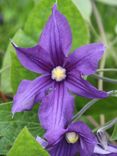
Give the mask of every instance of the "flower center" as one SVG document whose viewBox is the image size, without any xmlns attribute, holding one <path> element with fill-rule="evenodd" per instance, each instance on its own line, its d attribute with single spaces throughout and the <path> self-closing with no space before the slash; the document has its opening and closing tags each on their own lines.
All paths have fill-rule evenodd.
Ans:
<svg viewBox="0 0 117 156">
<path fill-rule="evenodd" d="M 51 77 L 54 81 L 55 80 L 59 82 L 65 79 L 66 77 L 66 69 L 60 66 L 55 67 L 52 71 L 52 73 Z"/>
<path fill-rule="evenodd" d="M 79 135 L 75 132 L 67 132 L 66 135 L 66 141 L 69 143 L 73 144 L 77 142 L 79 138 Z"/>
</svg>

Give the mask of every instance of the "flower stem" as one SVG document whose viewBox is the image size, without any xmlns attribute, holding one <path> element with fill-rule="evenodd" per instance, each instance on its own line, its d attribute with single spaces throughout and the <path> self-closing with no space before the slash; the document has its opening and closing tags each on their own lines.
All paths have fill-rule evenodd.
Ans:
<svg viewBox="0 0 117 156">
<path fill-rule="evenodd" d="M 95 36 L 97 39 L 98 40 L 102 39 L 101 38 L 100 36 L 96 31 L 92 23 L 91 24 L 91 20 L 89 24 L 88 22 L 90 29 L 91 27 L 92 32 Z"/>
<path fill-rule="evenodd" d="M 105 150 L 108 149 L 108 139 L 106 131 L 107 130 L 117 123 L 117 117 L 112 120 L 108 122 L 103 126 L 97 130 L 97 138 L 100 143 L 100 144 Z"/>
<path fill-rule="evenodd" d="M 78 113 L 73 116 L 72 121 L 73 122 L 79 119 L 91 106 L 100 100 L 102 99 L 94 99 L 90 101 L 78 112 Z M 115 96 L 117 94 L 117 90 L 114 90 L 107 92 L 108 96 Z"/>
<path fill-rule="evenodd" d="M 96 3 L 92 1 L 92 6 L 93 10 L 97 23 L 98 28 L 100 33 L 101 38 L 106 47 L 108 47 L 107 41 L 104 29 L 101 17 L 99 12 L 95 4 Z M 104 53 L 103 57 L 100 63 L 100 69 L 103 69 L 105 66 L 107 53 Z M 98 88 L 101 90 L 103 90 L 103 83 L 102 79 L 99 79 L 98 84 Z M 102 77 L 103 77 L 104 73 L 102 72 L 101 71 L 99 75 Z"/>
<path fill-rule="evenodd" d="M 117 72 L 117 69 L 115 68 L 105 68 L 103 69 L 97 69 L 97 72 L 108 72 L 112 71 L 113 72 Z"/>
<path fill-rule="evenodd" d="M 112 120 L 108 122 L 103 126 L 97 130 L 97 134 L 98 133 L 102 131 L 106 131 L 107 130 L 117 123 L 117 117 Z"/>
<path fill-rule="evenodd" d="M 103 81 L 109 82 L 110 83 L 117 84 L 117 80 L 106 77 L 101 76 L 97 74 L 94 74 L 93 77 L 95 77 L 97 79 L 101 79 Z"/>
<path fill-rule="evenodd" d="M 98 101 L 100 100 L 98 99 L 94 99 L 92 100 L 85 105 L 76 115 L 75 114 L 72 120 L 73 121 L 80 118 L 86 111 L 87 110 L 94 104 Z"/>
</svg>

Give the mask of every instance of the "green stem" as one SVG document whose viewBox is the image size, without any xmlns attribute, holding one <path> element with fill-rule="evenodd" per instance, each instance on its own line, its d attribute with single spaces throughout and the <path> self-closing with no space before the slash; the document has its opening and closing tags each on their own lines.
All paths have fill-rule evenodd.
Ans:
<svg viewBox="0 0 117 156">
<path fill-rule="evenodd" d="M 115 37 L 115 39 L 111 42 L 111 46 L 114 46 L 117 42 L 117 37 Z"/>
<path fill-rule="evenodd" d="M 90 23 L 92 22 L 88 23 L 93 33 L 98 40 L 101 40 L 101 38 L 97 32 L 96 31 L 92 23 Z"/>
<path fill-rule="evenodd" d="M 117 72 L 117 69 L 115 68 L 105 68 L 103 69 L 97 69 L 97 72 L 108 72 L 112 71 L 113 72 Z"/>
<path fill-rule="evenodd" d="M 108 149 L 108 139 L 106 134 L 106 130 L 110 129 L 111 127 L 117 123 L 117 116 L 116 118 L 108 122 L 103 126 L 97 130 L 97 137 L 102 147 L 106 150 Z"/>
<path fill-rule="evenodd" d="M 117 117 L 112 120 L 108 122 L 103 126 L 97 130 L 97 133 L 105 131 L 112 127 L 113 125 L 117 123 Z"/>
<path fill-rule="evenodd" d="M 97 74 L 93 74 L 95 75 L 91 75 L 97 79 L 101 79 L 103 81 L 109 82 L 110 83 L 117 84 L 117 80 L 106 77 L 103 77 Z"/>
<path fill-rule="evenodd" d="M 74 122 L 78 120 L 91 106 L 100 100 L 102 99 L 94 99 L 90 101 L 76 114 L 75 114 L 73 118 L 72 117 L 72 122 Z M 117 92 L 117 90 L 114 90 L 107 92 L 108 96 L 114 96 Z"/>
<path fill-rule="evenodd" d="M 92 6 L 93 10 L 97 23 L 98 28 L 100 33 L 101 38 L 106 47 L 108 47 L 108 46 L 105 33 L 102 21 L 100 14 L 93 0 L 92 2 Z M 103 57 L 100 63 L 100 69 L 103 69 L 105 66 L 107 53 L 104 53 Z M 103 90 L 103 81 L 100 79 L 99 78 L 98 84 L 98 88 L 101 90 Z M 100 76 L 103 77 L 104 73 L 102 72 L 100 72 Z"/>
<path fill-rule="evenodd" d="M 94 99 L 92 100 L 85 105 L 77 114 L 76 113 L 72 119 L 72 121 L 78 120 L 86 111 L 87 110 L 94 104 L 101 99 Z"/>
</svg>

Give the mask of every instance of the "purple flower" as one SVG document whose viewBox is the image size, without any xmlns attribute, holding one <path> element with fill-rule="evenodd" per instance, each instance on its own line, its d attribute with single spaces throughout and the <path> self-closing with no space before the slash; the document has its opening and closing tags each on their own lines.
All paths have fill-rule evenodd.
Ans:
<svg viewBox="0 0 117 156">
<path fill-rule="evenodd" d="M 31 48 L 23 48 L 19 47 L 12 43 L 16 50 L 18 58 L 22 65 L 26 68 L 34 72 L 42 74 L 42 76 L 40 76 L 34 80 L 31 81 L 27 80 L 23 80 L 20 84 L 17 92 L 14 98 L 14 101 L 12 109 L 12 113 L 19 112 L 32 109 L 33 105 L 38 102 L 42 100 L 42 102 L 39 113 L 39 117 L 42 124 L 45 129 L 56 128 L 60 126 L 63 127 L 67 124 L 72 115 L 73 109 L 73 97 L 70 93 L 74 93 L 80 96 L 91 98 L 103 98 L 107 97 L 107 93 L 102 91 L 98 90 L 88 82 L 83 79 L 83 75 L 88 75 L 93 74 L 96 70 L 98 62 L 101 58 L 103 54 L 105 49 L 103 44 L 99 43 L 95 43 L 83 46 L 77 49 L 71 54 L 67 55 L 70 50 L 72 42 L 72 36 L 71 32 L 70 27 L 65 17 L 57 10 L 57 5 L 53 5 L 52 14 L 49 19 L 42 33 L 38 44 Z"/>
<path fill-rule="evenodd" d="M 80 156 L 91 156 L 94 151 L 94 147 L 96 146 L 97 142 L 95 135 L 92 132 L 88 126 L 84 123 L 80 121 L 79 122 L 73 123 L 70 124 L 66 129 L 62 129 L 60 128 L 55 131 L 47 131 L 47 132 L 44 137 L 45 137 L 46 141 L 41 139 L 40 137 L 37 137 L 37 141 L 45 148 L 48 150 L 51 156 L 74 156 L 78 153 L 80 153 Z"/>
<path fill-rule="evenodd" d="M 117 156 L 117 154 L 116 153 L 113 153 L 109 154 L 94 154 L 91 156 Z"/>
<path fill-rule="evenodd" d="M 97 144 L 94 149 L 94 154 L 91 156 L 99 156 L 103 155 L 106 156 L 104 155 L 111 156 L 115 156 L 115 155 L 117 156 L 117 146 L 111 145 L 108 140 L 108 138 L 105 131 L 110 128 L 115 124 L 117 123 L 117 118 L 114 118 L 114 119 L 108 122 L 97 130 L 96 137 L 97 135 Z"/>
<path fill-rule="evenodd" d="M 91 156 L 117 156 L 117 153 L 111 153 L 109 154 L 94 154 Z"/>
<path fill-rule="evenodd" d="M 91 156 L 117 156 L 117 146 L 115 146 L 108 144 L 107 148 L 106 149 L 102 148 L 100 144 L 97 144 L 94 149 L 94 154 Z"/>
</svg>

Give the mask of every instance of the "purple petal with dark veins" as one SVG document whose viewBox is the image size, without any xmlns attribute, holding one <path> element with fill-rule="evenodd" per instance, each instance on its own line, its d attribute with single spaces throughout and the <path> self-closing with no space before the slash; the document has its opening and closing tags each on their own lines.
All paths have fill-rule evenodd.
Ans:
<svg viewBox="0 0 117 156">
<path fill-rule="evenodd" d="M 96 139 L 95 135 L 93 134 L 91 130 L 86 124 L 81 121 L 71 124 L 68 128 L 68 131 L 73 132 L 77 132 L 77 133 L 79 136 L 79 141 L 78 150 L 80 154 L 80 156 L 85 156 L 83 155 L 87 156 L 91 156 L 92 152 L 93 154 L 94 148 L 97 142 Z"/>
<path fill-rule="evenodd" d="M 29 70 L 30 70 L 37 73 L 47 73 L 51 71 L 52 67 L 51 59 L 49 54 L 41 47 L 38 45 L 34 46 L 36 47 L 28 48 L 24 48 L 18 47 L 13 43 L 12 43 L 16 50 L 17 55 L 19 60 L 23 66 Z"/>
<path fill-rule="evenodd" d="M 20 84 L 17 91 L 16 96 L 15 94 L 12 108 L 12 112 L 13 114 L 17 112 L 21 112 L 23 111 L 32 109 L 33 105 L 37 102 L 39 102 L 44 95 L 45 91 L 50 87 L 52 87 L 52 83 L 50 77 L 51 76 L 42 76 L 44 77 L 39 77 L 32 81 L 27 80 L 23 80 Z"/>
<path fill-rule="evenodd" d="M 54 129 L 58 129 L 59 127 L 64 128 L 70 121 L 72 117 L 74 104 L 74 99 L 72 95 L 70 95 L 66 89 L 66 88 L 63 83 L 58 83 L 55 87 L 55 88 L 49 95 L 44 98 L 40 107 L 39 112 L 39 118 L 41 123 L 44 128 L 45 129 L 49 130 Z"/>
<path fill-rule="evenodd" d="M 78 72 L 76 69 L 74 72 L 69 73 L 69 74 L 68 78 L 66 82 L 66 86 L 67 86 L 69 90 L 78 95 L 81 96 L 89 98 L 106 98 L 108 96 L 106 92 L 102 91 L 101 91 L 97 89 L 88 82 L 89 81 L 84 80 Z"/>
<path fill-rule="evenodd" d="M 95 73 L 98 66 L 98 63 L 102 56 L 104 52 L 105 48 L 103 44 L 101 43 L 91 43 L 93 44 L 89 44 L 81 47 L 75 50 L 68 58 L 66 62 L 66 67 L 70 70 L 75 69 L 79 70 L 82 74 L 87 75 L 89 75 Z"/>
<path fill-rule="evenodd" d="M 51 155 L 52 156 L 76 156 L 76 155 L 78 152 L 78 143 L 72 144 L 67 143 L 64 137 L 61 141 L 50 149 L 48 149 L 48 150 Z"/>
<path fill-rule="evenodd" d="M 80 121 L 79 122 L 73 123 L 69 125 L 66 129 L 63 129 L 60 127 L 57 129 L 52 130 L 48 131 L 47 132 L 44 137 L 48 142 L 48 146 L 46 147 L 49 152 L 50 152 L 51 156 L 76 156 L 77 153 L 80 153 L 80 156 L 92 156 L 90 155 L 94 152 L 94 148 L 97 143 L 96 137 L 95 136 L 90 129 L 86 124 Z M 78 134 L 79 138 L 79 139 L 76 143 L 72 144 L 67 142 L 65 136 L 67 132 L 76 132 Z"/>
<path fill-rule="evenodd" d="M 57 10 L 57 6 L 55 5 L 54 5 L 52 10 L 52 14 L 49 19 L 44 29 L 40 38 L 39 44 L 48 51 L 49 54 L 50 52 L 53 61 L 55 65 L 59 65 L 63 63 L 63 58 L 65 53 L 66 55 L 70 49 L 72 41 L 72 36 L 69 24 L 68 23 L 66 18 Z"/>
<path fill-rule="evenodd" d="M 61 141 L 61 138 L 62 140 L 64 136 L 68 129 L 65 129 L 60 127 L 57 129 L 51 129 L 49 130 L 45 133 L 44 137 L 47 141 L 50 148 L 51 147 L 55 145 Z"/>
</svg>

